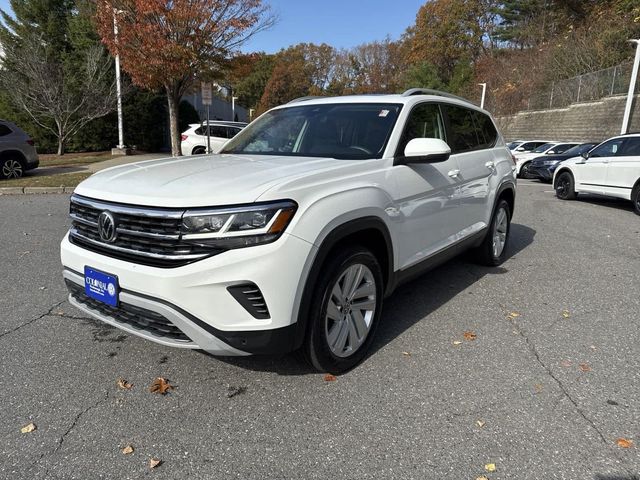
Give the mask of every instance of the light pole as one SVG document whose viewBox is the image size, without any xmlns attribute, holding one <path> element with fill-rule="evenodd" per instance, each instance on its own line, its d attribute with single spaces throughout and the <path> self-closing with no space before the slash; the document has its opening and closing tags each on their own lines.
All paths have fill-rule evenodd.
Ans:
<svg viewBox="0 0 640 480">
<path fill-rule="evenodd" d="M 232 117 L 231 121 L 235 121 L 235 100 L 239 99 L 237 98 L 239 97 L 232 96 Z"/>
<path fill-rule="evenodd" d="M 481 103 L 480 108 L 484 109 L 486 94 L 487 83 L 479 83 L 478 85 L 483 87 L 482 92 Z"/>
<path fill-rule="evenodd" d="M 251 109 L 253 108 L 249 109 L 249 119 L 251 123 L 253 116 L 253 115 L 255 111 L 255 109 Z"/>
<path fill-rule="evenodd" d="M 117 101 L 118 131 L 118 142 L 117 149 L 122 153 L 125 149 L 123 135 L 123 118 L 122 105 L 121 82 L 120 63 L 118 51 L 116 49 L 115 64 L 116 79 Z M 114 8 L 113 10 L 114 22 L 114 35 L 116 42 L 116 47 L 118 40 L 118 33 L 117 14 L 122 12 Z"/>
<path fill-rule="evenodd" d="M 621 132 L 622 135 L 627 134 L 629 131 L 633 102 L 638 75 L 638 71 L 640 66 L 640 39 L 629 40 L 629 42 L 636 44 L 636 52 L 627 99 Z"/>
</svg>

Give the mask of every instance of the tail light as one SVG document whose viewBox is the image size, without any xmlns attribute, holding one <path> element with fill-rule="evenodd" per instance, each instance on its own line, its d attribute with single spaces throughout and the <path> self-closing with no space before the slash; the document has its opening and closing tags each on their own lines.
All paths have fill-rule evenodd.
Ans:
<svg viewBox="0 0 640 480">
<path fill-rule="evenodd" d="M 185 141 L 187 140 L 188 136 L 184 134 L 182 134 L 181 137 L 181 141 Z"/>
<path fill-rule="evenodd" d="M 35 141 L 32 139 L 28 139 L 27 138 L 26 143 L 32 146 L 34 146 L 35 145 Z"/>
</svg>

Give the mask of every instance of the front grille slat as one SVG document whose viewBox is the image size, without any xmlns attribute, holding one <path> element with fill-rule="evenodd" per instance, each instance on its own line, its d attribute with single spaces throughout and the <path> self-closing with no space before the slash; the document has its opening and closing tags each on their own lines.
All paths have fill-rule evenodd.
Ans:
<svg viewBox="0 0 640 480">
<path fill-rule="evenodd" d="M 98 301 L 87 296 L 83 288 L 79 285 L 65 278 L 65 282 L 72 296 L 76 301 L 97 312 L 114 320 L 119 323 L 132 327 L 138 330 L 145 331 L 155 336 L 187 343 L 193 343 L 191 339 L 169 320 L 160 314 L 143 308 L 121 302 L 118 307 L 113 307 Z"/>
<path fill-rule="evenodd" d="M 157 209 L 149 207 L 135 207 L 98 201 L 75 195 L 71 199 L 70 214 L 72 225 L 69 236 L 71 242 L 86 249 L 119 259 L 156 267 L 171 268 L 184 265 L 215 254 L 220 253 L 224 250 L 188 243 L 181 239 L 181 226 L 183 210 L 179 209 L 173 210 Z M 100 237 L 98 223 L 100 214 L 104 211 L 110 212 L 116 220 L 116 239 L 112 242 L 106 242 Z"/>
</svg>

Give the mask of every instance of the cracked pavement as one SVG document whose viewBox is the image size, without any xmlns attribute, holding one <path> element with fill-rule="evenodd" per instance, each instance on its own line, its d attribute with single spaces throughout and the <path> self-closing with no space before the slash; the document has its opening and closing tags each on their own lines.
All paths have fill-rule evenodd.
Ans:
<svg viewBox="0 0 640 480">
<path fill-rule="evenodd" d="M 170 349 L 126 334 L 90 319 L 67 304 L 57 246 L 67 227 L 67 195 L 0 196 L 0 417 L 0 479 L 301 479 L 356 479 L 379 478 L 426 479 L 561 479 L 636 480 L 640 474 L 640 357 L 639 353 L 640 221 L 627 203 L 589 197 L 573 203 L 555 199 L 548 185 L 520 181 L 509 260 L 499 269 L 487 269 L 459 258 L 401 288 L 387 301 L 373 352 L 360 367 L 330 383 L 298 363 L 293 356 L 217 359 L 198 352 Z M 165 377 L 177 388 L 165 396 L 151 394 L 147 389 L 158 375 Z M 134 384 L 130 392 L 116 389 L 118 376 Z M 615 445 L 618 438 L 631 439 L 635 446 L 626 450 Z M 21 434 L 19 429 L 32 421 L 38 426 L 33 433 Z M 153 471 L 147 467 L 151 456 L 164 462 Z M 465 330 L 478 334 L 475 341 L 463 340 Z M 128 443 L 136 449 L 130 456 L 120 452 Z M 496 463 L 496 472 L 485 473 L 484 464 Z"/>
</svg>

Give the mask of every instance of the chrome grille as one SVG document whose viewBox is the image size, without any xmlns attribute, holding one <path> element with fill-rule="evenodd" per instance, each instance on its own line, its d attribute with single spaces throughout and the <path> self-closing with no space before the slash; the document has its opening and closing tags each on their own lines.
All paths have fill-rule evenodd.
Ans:
<svg viewBox="0 0 640 480">
<path fill-rule="evenodd" d="M 136 207 L 93 200 L 73 194 L 71 199 L 70 214 L 72 225 L 69 236 L 71 242 L 82 247 L 105 255 L 146 265 L 168 268 L 180 266 L 221 252 L 222 250 L 187 243 L 181 240 L 180 230 L 184 209 L 159 209 L 147 207 Z M 106 242 L 101 238 L 98 227 L 98 216 L 105 211 L 111 212 L 115 220 L 117 236 L 113 242 Z"/>
</svg>

